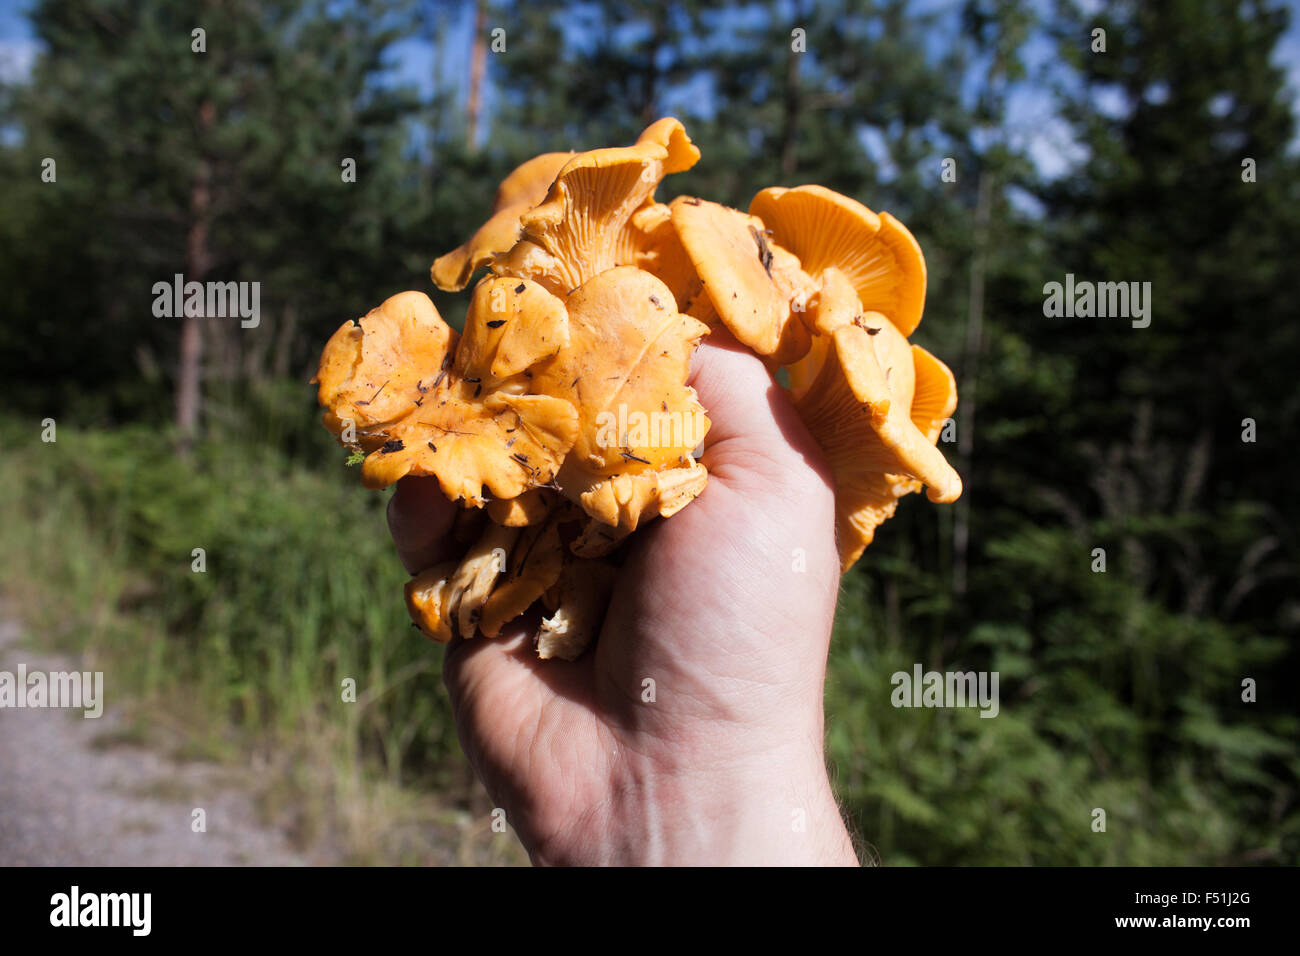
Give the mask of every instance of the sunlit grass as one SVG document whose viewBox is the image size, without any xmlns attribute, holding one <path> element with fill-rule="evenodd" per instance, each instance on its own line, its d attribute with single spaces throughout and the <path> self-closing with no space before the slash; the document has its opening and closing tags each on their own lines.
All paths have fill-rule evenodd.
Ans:
<svg viewBox="0 0 1300 956">
<path fill-rule="evenodd" d="M 517 845 L 464 818 L 453 828 L 430 826 L 452 843 L 388 839 L 388 830 L 446 813 L 466 815 L 466 801 L 478 798 L 463 765 L 440 675 L 441 653 L 413 631 L 398 598 L 404 575 L 388 544 L 380 496 L 363 492 L 328 468 L 314 472 L 266 452 L 247 453 L 217 442 L 202 446 L 188 465 L 174 458 L 169 442 L 145 428 L 100 433 L 60 426 L 54 444 L 11 422 L 0 425 L 8 452 L 0 463 L 0 488 L 13 518 L 0 523 L 0 567 L 7 612 L 20 620 L 33 644 L 82 655 L 104 670 L 111 693 L 123 696 L 173 758 L 247 761 L 256 753 L 268 769 L 261 797 L 270 821 L 288 820 L 302 846 L 324 840 L 350 861 L 419 862 L 467 855 L 478 861 L 522 861 Z M 355 680 L 357 703 L 343 701 L 343 679 Z M 195 548 L 203 548 L 204 572 L 193 571 Z"/>
</svg>

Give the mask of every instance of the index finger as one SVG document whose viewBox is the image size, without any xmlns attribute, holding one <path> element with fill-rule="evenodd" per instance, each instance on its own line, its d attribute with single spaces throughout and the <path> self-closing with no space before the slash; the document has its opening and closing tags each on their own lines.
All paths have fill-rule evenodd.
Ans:
<svg viewBox="0 0 1300 956">
<path fill-rule="evenodd" d="M 400 560 L 409 573 L 414 574 L 435 564 L 455 557 L 456 545 L 450 534 L 458 507 L 448 500 L 441 490 L 438 480 L 433 477 L 406 476 L 399 481 L 387 507 L 387 522 Z"/>
</svg>

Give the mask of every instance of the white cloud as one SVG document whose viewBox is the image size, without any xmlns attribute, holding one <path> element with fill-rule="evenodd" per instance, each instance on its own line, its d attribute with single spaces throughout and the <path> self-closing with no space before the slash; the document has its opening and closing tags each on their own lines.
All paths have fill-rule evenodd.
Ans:
<svg viewBox="0 0 1300 956">
<path fill-rule="evenodd" d="M 0 82 L 17 84 L 27 82 L 40 51 L 40 45 L 34 39 L 0 39 Z"/>
</svg>

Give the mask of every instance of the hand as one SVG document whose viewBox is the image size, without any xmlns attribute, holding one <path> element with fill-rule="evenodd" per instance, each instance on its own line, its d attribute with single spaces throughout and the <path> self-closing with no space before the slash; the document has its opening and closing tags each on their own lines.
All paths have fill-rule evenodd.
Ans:
<svg viewBox="0 0 1300 956">
<path fill-rule="evenodd" d="M 820 451 L 760 361 L 719 330 L 696 352 L 691 379 L 712 421 L 703 457 L 710 479 L 702 495 L 671 519 L 657 519 L 633 534 L 597 644 L 576 661 L 538 660 L 530 644 L 537 620 L 514 622 L 498 639 L 455 639 L 447 648 L 444 671 L 462 746 L 494 801 L 501 806 L 536 864 L 858 864 L 828 781 L 823 754 L 823 686 L 839 576 L 832 483 Z M 389 504 L 389 522 L 400 557 L 412 573 L 455 555 L 445 538 L 455 511 L 431 478 L 403 478 Z"/>
</svg>

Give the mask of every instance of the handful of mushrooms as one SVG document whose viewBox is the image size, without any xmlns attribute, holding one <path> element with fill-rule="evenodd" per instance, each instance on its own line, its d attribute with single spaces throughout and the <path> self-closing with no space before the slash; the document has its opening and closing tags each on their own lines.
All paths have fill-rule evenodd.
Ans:
<svg viewBox="0 0 1300 956">
<path fill-rule="evenodd" d="M 465 244 L 433 262 L 432 279 L 443 291 L 461 290 L 482 265 L 491 270 L 473 289 L 463 335 L 446 325 L 425 293 L 406 291 L 337 329 L 324 348 L 316 378 L 326 426 L 345 447 L 364 454 L 362 483 L 381 489 L 407 475 L 435 476 L 447 498 L 465 507 L 454 532 L 467 549 L 461 559 L 426 568 L 405 585 L 406 603 L 415 625 L 434 641 L 495 635 L 539 601 L 546 611 L 535 641 L 540 658 L 576 659 L 598 633 L 614 578 L 619 546 L 643 523 L 673 516 L 704 491 L 709 476 L 695 456 L 710 423 L 686 381 L 692 353 L 719 323 L 775 371 L 786 368 L 792 402 L 833 468 L 840 568 L 847 572 L 903 497 L 926 486 L 930 501 L 953 502 L 962 484 L 935 444 L 957 401 L 953 376 L 944 363 L 907 339 L 921 321 L 926 285 L 925 261 L 916 241 L 900 221 L 818 185 L 763 189 L 744 212 L 690 196 L 658 203 L 653 196 L 664 175 L 690 169 L 701 156 L 678 119 L 663 118 L 646 129 L 633 146 L 540 155 L 515 168 L 498 189 L 491 217 Z"/>
</svg>

